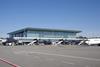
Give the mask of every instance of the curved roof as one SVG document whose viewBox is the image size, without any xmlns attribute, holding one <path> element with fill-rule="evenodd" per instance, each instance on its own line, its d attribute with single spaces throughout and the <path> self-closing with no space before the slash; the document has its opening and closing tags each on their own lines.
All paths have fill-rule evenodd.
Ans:
<svg viewBox="0 0 100 67">
<path fill-rule="evenodd" d="M 76 33 L 80 33 L 82 31 L 74 30 L 69 30 L 57 29 L 53 29 L 41 28 L 34 28 L 28 27 L 26 28 L 25 28 L 18 30 L 8 33 L 8 34 L 12 34 L 21 32 L 29 30 L 30 31 L 44 31 L 57 32 L 71 32 Z"/>
</svg>

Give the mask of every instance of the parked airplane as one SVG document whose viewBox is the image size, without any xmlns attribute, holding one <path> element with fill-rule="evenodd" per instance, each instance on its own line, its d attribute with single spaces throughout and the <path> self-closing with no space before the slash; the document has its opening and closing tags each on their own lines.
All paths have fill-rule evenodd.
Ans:
<svg viewBox="0 0 100 67">
<path fill-rule="evenodd" d="M 80 45 L 84 45 L 95 46 L 95 45 L 100 46 L 100 38 L 90 38 L 88 39 L 83 40 L 78 44 Z"/>
</svg>

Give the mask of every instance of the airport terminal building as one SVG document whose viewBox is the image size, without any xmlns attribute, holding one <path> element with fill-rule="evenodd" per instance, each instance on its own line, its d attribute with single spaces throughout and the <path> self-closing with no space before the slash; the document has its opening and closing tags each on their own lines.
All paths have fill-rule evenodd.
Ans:
<svg viewBox="0 0 100 67">
<path fill-rule="evenodd" d="M 24 37 L 35 39 L 61 39 L 74 38 L 76 37 L 77 33 L 80 33 L 82 31 L 72 30 L 68 30 L 54 29 L 40 28 L 26 28 L 18 30 L 8 33 L 9 35 L 9 37 L 13 37 L 26 38 Z"/>
</svg>

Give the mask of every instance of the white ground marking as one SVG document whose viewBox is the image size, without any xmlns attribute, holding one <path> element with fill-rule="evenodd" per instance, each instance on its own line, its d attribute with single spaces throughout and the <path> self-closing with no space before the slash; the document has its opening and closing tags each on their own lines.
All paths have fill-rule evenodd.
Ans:
<svg viewBox="0 0 100 67">
<path fill-rule="evenodd" d="M 74 65 L 75 63 L 64 61 L 61 62 L 64 63 Z"/>
<path fill-rule="evenodd" d="M 74 58 L 86 60 L 93 61 L 99 61 L 100 63 L 100 59 L 92 58 L 81 57 L 77 56 L 67 55 L 55 54 L 48 53 L 40 52 L 34 52 L 28 51 L 30 52 L 26 51 L 21 51 L 19 52 L 13 52 L 16 54 L 24 54 L 22 53 L 27 54 L 40 54 L 45 55 L 58 56 L 63 57 Z"/>
</svg>

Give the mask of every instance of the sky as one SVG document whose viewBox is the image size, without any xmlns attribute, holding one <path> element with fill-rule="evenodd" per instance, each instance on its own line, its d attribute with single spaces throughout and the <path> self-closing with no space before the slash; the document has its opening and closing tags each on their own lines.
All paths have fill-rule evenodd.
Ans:
<svg viewBox="0 0 100 67">
<path fill-rule="evenodd" d="M 0 0 L 0 37 L 6 37 L 8 36 L 7 33 L 23 28 L 28 27 L 39 28 L 43 28 L 58 29 L 75 30 L 80 30 L 83 32 L 78 35 L 87 36 L 93 37 L 96 36 L 100 37 L 100 5 L 100 0 Z"/>
</svg>

